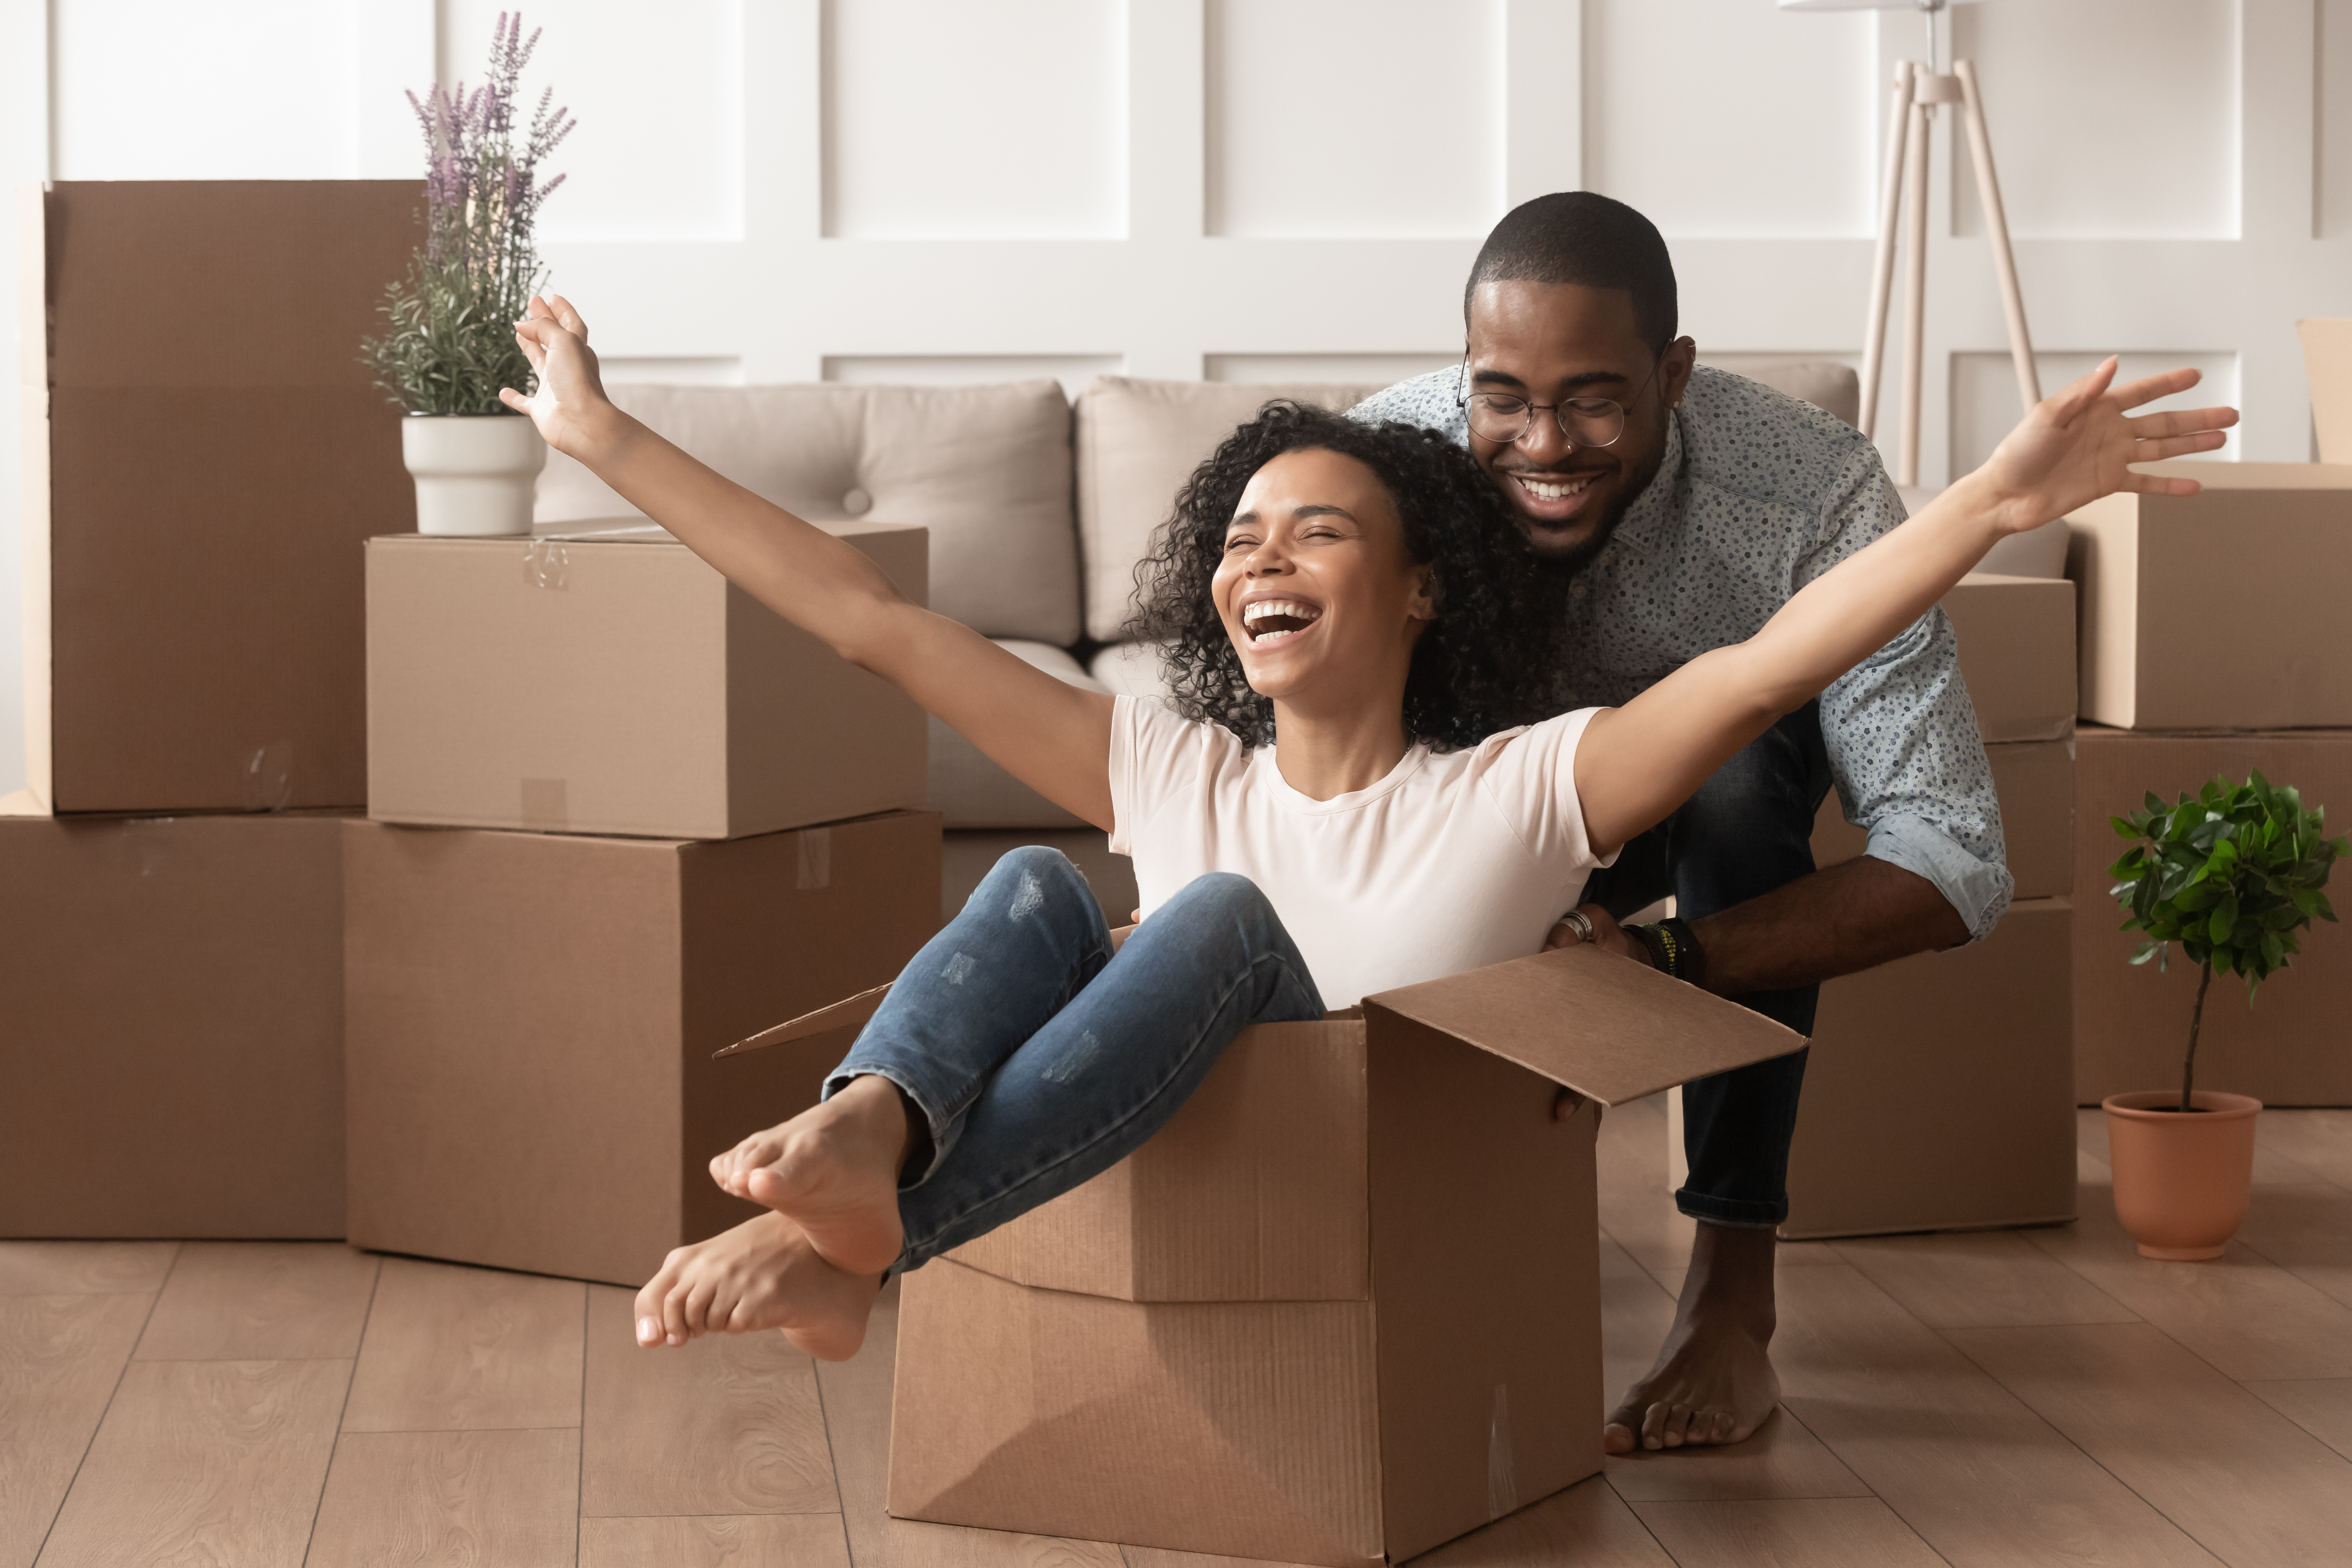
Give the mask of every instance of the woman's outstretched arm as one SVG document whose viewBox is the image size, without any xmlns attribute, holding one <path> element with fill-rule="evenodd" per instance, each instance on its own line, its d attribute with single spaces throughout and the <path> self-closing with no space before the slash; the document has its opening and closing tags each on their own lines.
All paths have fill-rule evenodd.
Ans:
<svg viewBox="0 0 2352 1568">
<path fill-rule="evenodd" d="M 1799 591 L 1752 638 L 1696 658 L 1622 708 L 1596 714 L 1575 754 L 1575 780 L 1591 846 L 1604 853 L 1666 817 L 1722 764 L 1784 714 L 1799 708 L 1928 610 L 2004 535 L 2028 531 L 2116 490 L 2184 496 L 2198 493 L 2196 480 L 2134 473 L 2127 466 L 2218 448 L 2238 413 L 2225 406 L 2127 417 L 2128 410 L 2196 384 L 2199 373 L 2184 369 L 2110 388 L 2117 363 L 2114 359 L 2032 409 L 1985 463 L 1902 525 Z"/>
<path fill-rule="evenodd" d="M 550 445 L 575 458 L 760 602 L 832 647 L 840 656 L 895 683 L 1018 778 L 1056 804 L 1107 831 L 1113 827 L 1108 771 L 1113 698 L 1066 684 L 998 647 L 968 627 L 907 602 L 865 553 L 717 474 L 613 405 L 604 393 L 584 321 L 561 295 L 533 301 L 516 334 L 539 377 L 535 395 L 503 390 L 506 405 L 530 416 Z"/>
</svg>

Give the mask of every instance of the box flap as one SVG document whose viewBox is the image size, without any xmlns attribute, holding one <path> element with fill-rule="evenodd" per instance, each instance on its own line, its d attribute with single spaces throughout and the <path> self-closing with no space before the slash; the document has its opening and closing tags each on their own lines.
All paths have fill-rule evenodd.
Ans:
<svg viewBox="0 0 2352 1568">
<path fill-rule="evenodd" d="M 1787 1054 L 1806 1045 L 1804 1037 L 1744 1007 L 1592 947 L 1580 944 L 1367 997 L 1364 1012 L 1377 1037 L 1383 1012 L 1426 1025 L 1607 1105 L 1621 1104 L 1692 1079 Z"/>
</svg>

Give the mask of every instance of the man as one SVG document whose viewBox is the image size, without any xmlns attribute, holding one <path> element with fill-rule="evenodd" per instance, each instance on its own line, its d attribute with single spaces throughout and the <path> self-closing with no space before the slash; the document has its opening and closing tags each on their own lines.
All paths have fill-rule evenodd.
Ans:
<svg viewBox="0 0 2352 1568">
<path fill-rule="evenodd" d="M 1352 412 L 1445 430 L 1492 475 L 1535 548 L 1574 576 L 1569 586 L 1569 673 L 1577 702 L 1619 704 L 1701 652 L 1750 637 L 1797 589 L 1905 520 L 1874 446 L 1833 416 L 1741 377 L 1696 365 L 1694 341 L 1677 335 L 1675 281 L 1663 237 L 1637 211 L 1580 191 L 1536 198 L 1505 216 L 1480 250 L 1466 289 L 1465 363 L 1390 387 Z M 1997 800 L 1948 621 L 1937 610 L 1727 763 L 1674 818 L 1632 846 L 1587 893 L 1595 940 L 1811 1034 L 1820 981 L 1987 935 L 2011 899 Z M 1774 1328 L 1773 1257 L 1806 1053 L 1693 1082 L 1683 1091 L 1689 1180 L 1675 1195 L 1697 1229 L 1675 1323 L 1654 1365 L 1606 1418 L 1608 1452 L 1743 1441 L 1778 1403 L 1768 1348 Z M 1808 846 L 1816 810 L 1832 783 L 1870 841 L 1864 857 L 1817 872 Z M 1673 893 L 1678 920 L 1627 934 L 1614 920 Z"/>
</svg>

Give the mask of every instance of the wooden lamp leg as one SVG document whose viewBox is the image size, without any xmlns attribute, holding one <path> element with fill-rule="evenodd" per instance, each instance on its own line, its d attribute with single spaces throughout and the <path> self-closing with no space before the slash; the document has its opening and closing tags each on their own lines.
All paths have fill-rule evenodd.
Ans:
<svg viewBox="0 0 2352 1568">
<path fill-rule="evenodd" d="M 1895 479 L 1898 486 L 1912 487 L 1918 485 L 1928 198 L 1929 106 L 1915 100 L 1910 109 L 1906 178 L 1907 212 L 1904 371 Z"/>
<path fill-rule="evenodd" d="M 1861 374 L 1859 429 L 1866 438 L 1874 435 L 1885 358 L 1886 320 L 1890 300 L 1906 163 L 1906 138 L 1909 127 L 1915 63 L 1907 60 L 1897 63 L 1887 136 L 1887 149 Z"/>
<path fill-rule="evenodd" d="M 2024 410 L 2030 411 L 2042 397 L 1995 168 L 1979 87 L 1971 61 L 1955 61 L 1954 71 L 1960 82 L 1963 95 L 1962 108 L 1983 216 L 2003 304 L 2014 370 Z"/>
</svg>

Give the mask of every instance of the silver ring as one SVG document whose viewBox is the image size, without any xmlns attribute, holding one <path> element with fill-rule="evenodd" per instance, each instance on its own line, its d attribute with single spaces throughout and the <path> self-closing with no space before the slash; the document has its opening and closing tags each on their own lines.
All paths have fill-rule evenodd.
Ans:
<svg viewBox="0 0 2352 1568">
<path fill-rule="evenodd" d="M 1564 924 L 1576 932 L 1580 943 L 1591 943 L 1595 939 L 1594 928 L 1589 917 L 1584 916 L 1579 910 L 1571 910 L 1561 916 L 1559 923 Z"/>
</svg>

